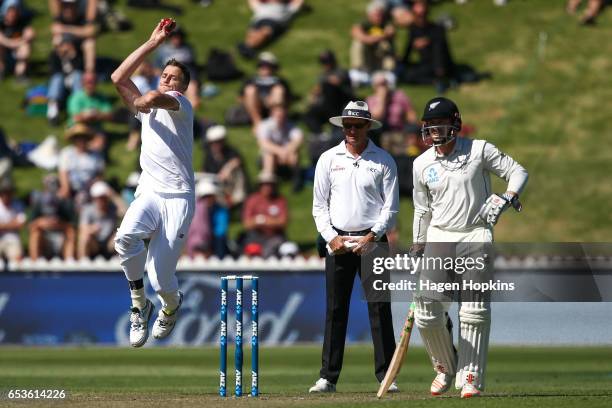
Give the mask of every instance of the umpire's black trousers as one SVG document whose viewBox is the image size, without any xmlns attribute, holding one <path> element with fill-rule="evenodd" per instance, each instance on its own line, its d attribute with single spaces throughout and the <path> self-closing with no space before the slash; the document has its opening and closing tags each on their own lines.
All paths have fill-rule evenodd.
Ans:
<svg viewBox="0 0 612 408">
<path fill-rule="evenodd" d="M 382 301 L 370 301 L 367 294 L 370 292 L 372 275 L 371 270 L 362 272 L 361 263 L 361 257 L 353 254 L 346 254 L 335 256 L 326 255 L 326 319 L 320 376 L 335 384 L 338 380 L 342 366 L 349 312 L 350 299 L 356 274 L 359 274 L 364 291 L 368 300 L 368 312 L 374 349 L 375 365 L 375 375 L 379 382 L 383 380 L 387 369 L 391 361 L 395 348 L 395 342 L 392 319 L 391 304 L 388 297 Z"/>
</svg>

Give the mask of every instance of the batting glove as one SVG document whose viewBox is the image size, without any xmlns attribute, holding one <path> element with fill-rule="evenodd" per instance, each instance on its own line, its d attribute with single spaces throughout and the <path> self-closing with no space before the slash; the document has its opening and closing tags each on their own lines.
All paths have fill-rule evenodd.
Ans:
<svg viewBox="0 0 612 408">
<path fill-rule="evenodd" d="M 479 211 L 479 216 L 487 225 L 494 226 L 498 221 L 500 216 L 507 208 L 511 206 L 518 212 L 522 211 L 522 206 L 518 199 L 518 196 L 506 193 L 502 195 L 494 194 L 489 196 Z"/>
<path fill-rule="evenodd" d="M 412 244 L 408 252 L 409 257 L 414 258 L 420 258 L 424 256 L 425 244 L 414 243 L 416 244 Z"/>
</svg>

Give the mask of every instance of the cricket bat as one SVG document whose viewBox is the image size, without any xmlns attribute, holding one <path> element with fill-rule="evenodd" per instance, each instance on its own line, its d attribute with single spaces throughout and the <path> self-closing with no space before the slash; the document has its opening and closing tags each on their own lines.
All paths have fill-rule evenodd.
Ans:
<svg viewBox="0 0 612 408">
<path fill-rule="evenodd" d="M 391 362 L 384 378 L 377 393 L 377 397 L 380 399 L 386 394 L 390 386 L 399 373 L 408 348 L 410 338 L 414 323 L 414 315 L 415 303 L 413 302 L 410 306 L 406 320 L 404 325 L 399 343 L 397 345 Z"/>
</svg>

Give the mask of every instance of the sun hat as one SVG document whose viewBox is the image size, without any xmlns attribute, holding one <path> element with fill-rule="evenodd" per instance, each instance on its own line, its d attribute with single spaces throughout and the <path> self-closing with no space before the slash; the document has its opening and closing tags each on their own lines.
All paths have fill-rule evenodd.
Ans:
<svg viewBox="0 0 612 408">
<path fill-rule="evenodd" d="M 206 141 L 210 143 L 218 141 L 225 139 L 225 138 L 227 134 L 227 130 L 225 126 L 221 125 L 217 125 L 209 127 L 206 133 Z"/>
<path fill-rule="evenodd" d="M 329 119 L 329 122 L 334 125 L 339 127 L 343 127 L 342 121 L 346 118 L 351 118 L 362 119 L 370 121 L 371 125 L 370 129 L 377 129 L 382 127 L 382 123 L 377 120 L 371 118 L 371 113 L 369 112 L 369 108 L 366 102 L 362 101 L 350 101 L 346 106 L 342 112 L 341 116 L 336 116 Z"/>
<path fill-rule="evenodd" d="M 218 191 L 218 190 L 215 184 L 209 180 L 205 179 L 201 179 L 196 185 L 195 191 L 197 197 L 201 197 L 213 195 L 217 195 Z"/>
<path fill-rule="evenodd" d="M 90 196 L 93 198 L 97 198 L 107 196 L 109 195 L 111 190 L 109 186 L 106 182 L 100 180 L 93 183 L 90 188 Z"/>
<path fill-rule="evenodd" d="M 94 136 L 93 131 L 90 127 L 82 123 L 77 123 L 67 129 L 65 133 L 65 137 L 69 142 L 76 137 L 80 136 L 84 136 L 88 138 L 92 138 Z"/>
</svg>

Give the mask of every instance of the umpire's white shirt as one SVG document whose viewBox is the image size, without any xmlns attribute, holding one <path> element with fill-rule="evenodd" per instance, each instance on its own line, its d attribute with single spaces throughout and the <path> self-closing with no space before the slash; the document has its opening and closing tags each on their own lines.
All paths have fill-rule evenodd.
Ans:
<svg viewBox="0 0 612 408">
<path fill-rule="evenodd" d="M 191 104 L 187 98 L 178 91 L 169 91 L 164 94 L 177 98 L 180 105 L 179 110 L 152 109 L 150 113 L 139 113 L 135 116 L 142 122 L 142 139 L 140 161 L 142 172 L 138 185 L 159 193 L 194 193 L 194 176 L 192 160 L 193 142 L 193 112 Z"/>
<path fill-rule="evenodd" d="M 332 228 L 335 228 L 345 231 L 359 231 L 371 228 L 378 238 L 394 225 L 399 206 L 399 195 L 396 164 L 390 155 L 370 141 L 360 156 L 356 158 L 348 152 L 344 141 L 323 153 L 318 160 L 315 172 L 313 198 L 313 215 L 318 231 L 328 243 L 339 234 Z"/>
<path fill-rule="evenodd" d="M 427 150 L 416 159 L 413 165 L 413 180 L 414 186 L 413 195 L 414 209 L 413 240 L 416 244 L 426 242 L 427 228 L 431 226 L 450 232 L 467 232 L 479 227 L 485 227 L 485 223 L 478 217 L 479 210 L 492 191 L 491 187 L 490 172 L 508 181 L 507 190 L 520 193 L 526 183 L 528 176 L 527 171 L 513 159 L 503 153 L 493 145 L 483 140 L 473 140 L 465 138 L 457 138 L 453 151 L 447 156 L 440 156 L 433 147 Z"/>
</svg>

